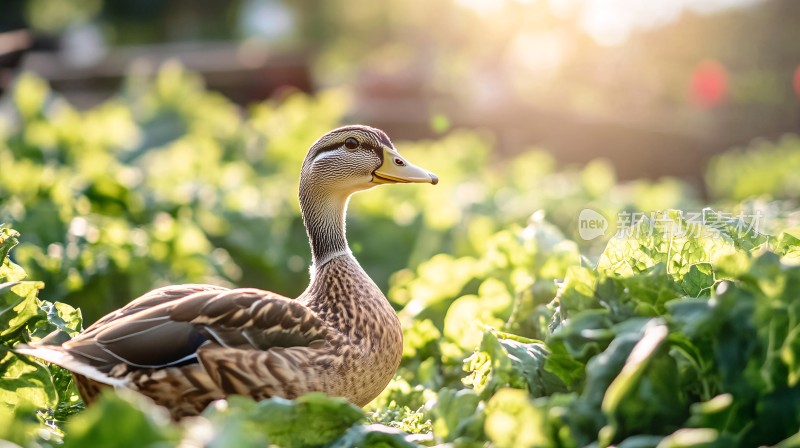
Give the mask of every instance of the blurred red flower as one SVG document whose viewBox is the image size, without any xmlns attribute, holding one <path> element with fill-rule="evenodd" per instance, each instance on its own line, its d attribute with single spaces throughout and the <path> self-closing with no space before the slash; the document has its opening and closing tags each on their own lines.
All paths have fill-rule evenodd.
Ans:
<svg viewBox="0 0 800 448">
<path fill-rule="evenodd" d="M 694 104 L 705 109 L 712 108 L 724 101 L 728 90 L 728 75 L 724 66 L 716 60 L 707 60 L 698 64 L 692 74 L 690 88 L 690 97 Z"/>
<path fill-rule="evenodd" d="M 794 90 L 799 99 L 800 97 L 800 64 L 796 69 L 793 76 L 793 84 Z"/>
</svg>

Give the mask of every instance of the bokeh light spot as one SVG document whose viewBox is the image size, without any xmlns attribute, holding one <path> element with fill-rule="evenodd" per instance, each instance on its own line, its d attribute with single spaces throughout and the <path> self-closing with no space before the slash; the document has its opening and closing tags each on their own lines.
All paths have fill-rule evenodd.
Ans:
<svg viewBox="0 0 800 448">
<path fill-rule="evenodd" d="M 705 109 L 712 108 L 724 101 L 728 91 L 728 74 L 724 66 L 716 60 L 707 60 L 698 64 L 691 76 L 690 89 L 690 95 L 694 104 Z"/>
</svg>

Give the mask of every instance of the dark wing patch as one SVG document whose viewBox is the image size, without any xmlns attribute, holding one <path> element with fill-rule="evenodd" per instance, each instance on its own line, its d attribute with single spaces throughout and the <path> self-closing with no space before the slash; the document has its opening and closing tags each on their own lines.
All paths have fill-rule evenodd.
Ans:
<svg viewBox="0 0 800 448">
<path fill-rule="evenodd" d="M 186 361 L 206 339 L 193 326 L 182 323 L 171 323 L 167 314 L 167 309 L 171 303 L 196 293 L 207 291 L 223 291 L 227 289 L 218 286 L 189 284 L 165 287 L 151 291 L 134 300 L 124 307 L 102 318 L 73 339 L 62 345 L 72 355 L 85 359 L 86 363 L 97 368 L 102 372 L 107 373 L 116 365 L 123 362 L 133 367 L 160 367 L 179 364 Z"/>
<path fill-rule="evenodd" d="M 253 289 L 226 290 L 222 288 L 191 285 L 187 287 L 171 287 L 151 292 L 118 311 L 102 319 L 103 325 L 94 324 L 85 332 L 62 346 L 70 353 L 83 359 L 106 374 L 121 363 L 134 368 L 158 368 L 196 362 L 196 353 L 200 346 L 210 343 L 226 347 L 263 350 L 275 347 L 307 346 L 324 338 L 327 326 L 310 309 L 295 301 L 269 292 Z"/>
<path fill-rule="evenodd" d="M 239 348 L 264 350 L 275 347 L 307 346 L 316 340 L 323 339 L 327 327 L 313 311 L 296 301 L 269 292 L 253 289 L 236 289 L 215 294 L 211 292 L 197 294 L 178 303 L 170 314 L 172 320 L 192 323 L 205 336 L 223 346 Z"/>
</svg>

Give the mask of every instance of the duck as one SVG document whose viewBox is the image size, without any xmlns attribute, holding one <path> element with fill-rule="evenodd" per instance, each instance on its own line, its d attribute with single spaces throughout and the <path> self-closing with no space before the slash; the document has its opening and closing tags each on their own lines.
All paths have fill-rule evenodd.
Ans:
<svg viewBox="0 0 800 448">
<path fill-rule="evenodd" d="M 292 399 L 309 392 L 321 392 L 333 397 L 343 397 L 361 408 L 374 399 L 390 382 L 399 365 L 402 353 L 402 324 L 387 298 L 355 259 L 348 245 L 345 229 L 347 205 L 352 194 L 386 184 L 417 183 L 438 184 L 438 177 L 401 156 L 385 132 L 365 125 L 349 125 L 325 133 L 310 147 L 300 169 L 299 196 L 300 207 L 311 250 L 310 282 L 304 292 L 294 299 L 269 291 L 251 288 L 230 289 L 216 285 L 188 284 L 163 287 L 151 291 L 103 317 L 70 340 L 63 342 L 63 336 L 52 334 L 36 342 L 15 347 L 17 353 L 32 356 L 71 371 L 80 394 L 87 406 L 96 401 L 105 388 L 128 388 L 146 396 L 167 409 L 174 420 L 199 414 L 211 403 L 235 394 L 259 400 L 275 397 Z"/>
</svg>

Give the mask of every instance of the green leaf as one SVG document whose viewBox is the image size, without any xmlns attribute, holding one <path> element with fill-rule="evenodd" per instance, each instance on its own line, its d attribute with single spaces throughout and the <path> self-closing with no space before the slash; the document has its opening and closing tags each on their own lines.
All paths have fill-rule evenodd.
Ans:
<svg viewBox="0 0 800 448">
<path fill-rule="evenodd" d="M 429 319 L 413 320 L 411 327 L 404 328 L 403 341 L 403 358 L 410 358 L 417 357 L 421 359 L 426 359 L 437 354 L 439 349 L 438 342 L 441 337 L 441 333 Z"/>
<path fill-rule="evenodd" d="M 483 433 L 484 415 L 480 407 L 481 399 L 474 391 L 467 389 L 461 390 L 443 389 L 439 391 L 437 400 L 429 406 L 428 413 L 431 419 L 436 440 L 447 442 L 453 442 L 459 440 L 483 440 Z"/>
<path fill-rule="evenodd" d="M 584 363 L 596 354 L 604 350 L 616 335 L 612 329 L 613 323 L 609 312 L 605 310 L 596 310 L 587 310 L 576 315 L 565 322 L 553 332 L 547 343 L 555 355 L 557 348 L 562 349 L 566 355 L 572 358 L 576 361 Z"/>
<path fill-rule="evenodd" d="M 421 406 L 415 410 L 413 410 L 407 406 L 399 406 L 396 401 L 392 401 L 387 404 L 380 406 L 377 410 L 371 413 L 369 417 L 372 422 L 383 424 L 398 429 L 407 433 L 431 435 L 432 428 L 431 423 L 425 415 Z M 375 406 L 374 402 L 370 405 Z"/>
<path fill-rule="evenodd" d="M 256 411 L 256 402 L 240 397 L 230 397 L 229 401 L 218 401 L 207 408 L 201 417 L 186 422 L 181 443 L 190 446 L 201 446 L 211 448 L 223 448 L 229 446 L 248 448 L 253 448 L 269 446 L 269 439 L 265 430 L 255 417 Z"/>
<path fill-rule="evenodd" d="M 125 389 L 115 390 L 105 390 L 99 400 L 84 412 L 72 418 L 65 426 L 64 448 L 95 446 L 120 446 L 120 444 L 132 444 L 143 447 L 154 447 L 177 442 L 179 434 L 176 428 L 169 427 L 169 417 L 165 409 L 156 405 L 148 399 L 134 392 Z"/>
<path fill-rule="evenodd" d="M 547 431 L 546 417 L 541 410 L 533 406 L 528 395 L 524 391 L 516 389 L 501 389 L 487 402 L 485 428 L 486 434 L 495 446 L 502 448 L 550 447 L 555 446 Z"/>
<path fill-rule="evenodd" d="M 657 448 L 712 448 L 717 447 L 721 448 L 729 446 L 730 440 L 721 440 L 717 431 L 713 429 L 705 428 L 683 428 L 664 438 L 657 446 Z"/>
<path fill-rule="evenodd" d="M 692 297 L 709 296 L 711 288 L 714 283 L 714 276 L 711 263 L 698 263 L 691 266 L 688 272 L 681 280 L 681 287 L 686 294 Z"/>
<path fill-rule="evenodd" d="M 664 265 L 659 263 L 643 270 L 636 275 L 628 277 L 607 277 L 602 279 L 598 288 L 598 297 L 611 311 L 617 319 L 624 319 L 636 316 L 656 317 L 665 314 L 665 303 L 669 301 L 684 295 L 684 291 L 674 278 L 666 272 Z"/>
<path fill-rule="evenodd" d="M 36 362 L 29 361 L 15 354 L 3 346 L 0 346 L 0 402 L 12 408 L 28 403 L 40 409 L 54 409 L 58 403 L 58 392 L 55 387 L 50 371 L 44 366 Z"/>
<path fill-rule="evenodd" d="M 37 298 L 38 291 L 44 287 L 43 282 L 35 282 L 28 281 L 24 282 L 18 282 L 4 283 L 0 284 L 0 340 L 4 340 L 24 326 L 30 320 L 39 316 L 40 309 L 39 308 Z"/>
<path fill-rule="evenodd" d="M 464 370 L 471 373 L 462 382 L 471 387 L 483 398 L 487 398 L 501 388 L 509 387 L 525 389 L 534 397 L 549 395 L 555 392 L 567 391 L 559 377 L 544 369 L 549 352 L 544 343 L 519 337 L 490 329 L 485 331 L 478 351 L 464 361 Z"/>
<path fill-rule="evenodd" d="M 26 277 L 25 271 L 21 267 L 10 261 L 8 257 L 9 252 L 18 244 L 19 233 L 12 229 L 0 226 L 0 282 L 16 282 L 22 280 Z"/>
<path fill-rule="evenodd" d="M 25 403 L 15 408 L 0 405 L 0 446 L 11 448 L 19 446 L 28 447 L 35 447 L 57 445 L 61 440 L 62 434 L 54 428 L 41 425 L 41 423 L 37 417 L 34 406 L 29 403 Z"/>
<path fill-rule="evenodd" d="M 800 263 L 800 228 L 796 228 L 787 230 L 781 233 L 774 244 L 775 252 L 782 256 L 782 260 L 786 263 L 796 264 Z"/>
<path fill-rule="evenodd" d="M 668 330 L 664 324 L 650 323 L 640 341 L 636 343 L 627 359 L 623 368 L 608 387 L 602 401 L 601 409 L 608 418 L 609 424 L 600 431 L 600 440 L 604 443 L 609 443 L 624 436 L 640 433 L 649 434 L 662 432 L 671 428 L 676 428 L 688 412 L 683 394 L 678 385 L 678 376 L 675 361 L 669 356 L 666 343 Z"/>
<path fill-rule="evenodd" d="M 562 313 L 569 315 L 587 309 L 600 307 L 595 297 L 595 292 L 597 285 L 597 274 L 592 270 L 579 266 L 572 266 L 568 268 L 559 299 L 561 305 Z"/>
<path fill-rule="evenodd" d="M 353 447 L 376 448 L 413 448 L 421 446 L 412 442 L 412 437 L 399 430 L 382 425 L 358 425 L 351 428 L 341 437 L 327 446 L 330 448 L 346 448 Z"/>
<path fill-rule="evenodd" d="M 775 445 L 774 444 L 775 448 L 795 448 L 800 446 L 800 432 L 799 432 L 781 441 Z"/>
<path fill-rule="evenodd" d="M 17 245 L 18 243 L 19 232 L 7 227 L 0 225 L 0 261 L 5 261 L 11 249 Z M 5 280 L 2 276 L 0 280 Z"/>
<path fill-rule="evenodd" d="M 735 416 L 733 412 L 734 397 L 730 394 L 721 394 L 708 401 L 693 404 L 691 407 L 691 416 L 687 423 L 689 426 L 699 428 L 711 428 L 716 430 L 720 433 L 728 431 L 733 432 L 737 432 L 742 428 L 731 427 L 732 419 Z"/>
<path fill-rule="evenodd" d="M 33 119 L 36 115 L 41 114 L 50 92 L 48 84 L 43 80 L 37 76 L 30 73 L 24 73 L 17 81 L 14 91 L 14 98 L 16 106 L 23 118 L 29 120 Z"/>
<path fill-rule="evenodd" d="M 364 412 L 344 399 L 329 397 L 321 393 L 308 393 L 294 400 L 288 400 L 276 397 L 256 403 L 248 398 L 232 396 L 228 398 L 227 405 L 209 407 L 203 415 L 218 426 L 237 425 L 257 430 L 273 444 L 284 447 L 308 447 L 325 445 L 340 437 L 354 424 L 365 417 Z M 252 439 L 254 444 L 261 439 Z"/>
<path fill-rule="evenodd" d="M 635 435 L 627 438 L 615 446 L 618 448 L 656 448 L 663 438 L 664 437 L 659 436 L 647 435 Z"/>
</svg>

